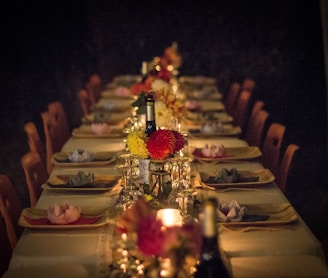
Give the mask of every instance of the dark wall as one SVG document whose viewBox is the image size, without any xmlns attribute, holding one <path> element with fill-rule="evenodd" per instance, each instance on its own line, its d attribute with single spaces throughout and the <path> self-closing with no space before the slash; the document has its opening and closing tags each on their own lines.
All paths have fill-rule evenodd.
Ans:
<svg viewBox="0 0 328 278">
<path fill-rule="evenodd" d="M 321 159 L 326 159 L 326 100 L 324 76 L 323 48 L 319 0 L 267 0 L 263 0 L 195 1 L 180 0 L 152 1 L 105 0 L 31 1 L 15 0 L 3 7 L 0 24 L 2 50 L 0 56 L 0 76 L 2 101 L 0 120 L 2 155 L 10 156 L 12 144 L 26 147 L 22 126 L 28 120 L 40 121 L 39 113 L 45 109 L 48 102 L 55 99 L 61 100 L 67 109 L 72 126 L 79 124 L 80 116 L 77 103 L 76 92 L 82 85 L 84 75 L 97 70 L 107 83 L 116 74 L 138 73 L 142 62 L 162 53 L 165 47 L 176 41 L 183 59 L 180 73 L 184 75 L 202 74 L 218 78 L 220 90 L 225 92 L 231 80 L 250 75 L 256 79 L 257 85 L 254 97 L 265 101 L 272 120 L 284 123 L 288 129 L 287 140 L 300 144 L 306 152 L 304 167 L 320 165 Z M 9 163 L 3 162 L 2 168 L 5 173 Z M 18 161 L 10 164 L 17 168 Z"/>
</svg>

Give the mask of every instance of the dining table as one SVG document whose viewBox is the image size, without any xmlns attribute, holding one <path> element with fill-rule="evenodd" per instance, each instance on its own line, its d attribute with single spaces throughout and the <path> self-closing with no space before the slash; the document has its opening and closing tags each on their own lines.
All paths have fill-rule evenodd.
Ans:
<svg viewBox="0 0 328 278">
<path fill-rule="evenodd" d="M 237 134 L 205 136 L 190 133 L 189 130 L 202 128 L 199 119 L 194 119 L 196 111 L 190 111 L 189 118 L 181 124 L 181 132 L 185 134 L 186 142 L 183 155 L 192 157 L 191 168 L 192 178 L 192 186 L 198 193 L 228 203 L 234 200 L 246 208 L 256 208 L 265 213 L 274 215 L 276 219 L 259 224 L 254 221 L 246 222 L 241 225 L 235 225 L 231 222 L 219 223 L 219 245 L 233 278 L 244 277 L 328 277 L 328 272 L 321 244 L 291 203 L 277 185 L 271 172 L 260 163 L 261 151 L 256 147 L 254 157 L 217 160 L 208 160 L 192 155 L 205 146 L 221 145 L 226 149 L 248 150 L 252 147 Z M 98 136 L 89 132 L 82 133 L 91 126 L 89 122 L 82 119 L 81 126 L 72 131 L 72 135 L 62 148 L 61 153 L 71 153 L 77 150 L 87 150 L 93 153 L 107 153 L 111 155 L 111 160 L 85 164 L 79 163 L 62 163 L 54 160 L 54 167 L 48 179 L 60 176 L 75 175 L 80 172 L 97 176 L 115 176 L 119 177 L 111 188 L 97 188 L 90 190 L 79 190 L 51 187 L 48 182 L 42 185 L 43 190 L 35 208 L 27 208 L 32 215 L 37 210 L 46 210 L 52 205 L 66 202 L 79 207 L 84 214 L 100 216 L 100 220 L 94 224 L 68 225 L 41 225 L 24 222 L 24 230 L 13 252 L 8 270 L 3 277 L 112 277 L 109 266 L 113 261 L 113 253 L 115 249 L 115 221 L 117 213 L 115 204 L 122 188 L 121 169 L 117 166 L 120 160 L 120 154 L 127 153 L 126 132 L 115 136 Z M 212 176 L 224 169 L 238 169 L 238 171 L 249 171 L 263 174 L 263 180 L 246 186 L 223 186 L 202 181 L 202 173 Z M 216 113 L 227 119 L 231 119 L 230 115 L 225 114 L 222 98 L 206 102 L 208 109 L 213 107 Z M 112 89 L 123 84 L 121 75 L 107 87 Z M 106 102 L 112 98 L 106 89 L 106 96 L 99 103 L 106 107 Z M 127 122 L 120 122 L 115 128 L 123 130 Z M 192 77 L 184 77 L 191 83 Z M 122 106 L 130 105 L 130 99 Z M 232 126 L 231 120 L 225 124 Z M 193 101 L 197 94 L 193 93 Z M 121 83 L 115 85 L 118 79 Z"/>
</svg>

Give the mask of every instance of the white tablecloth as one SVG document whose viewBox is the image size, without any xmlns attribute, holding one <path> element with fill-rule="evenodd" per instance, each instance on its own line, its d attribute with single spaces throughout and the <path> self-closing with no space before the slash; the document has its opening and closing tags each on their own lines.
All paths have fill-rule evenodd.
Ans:
<svg viewBox="0 0 328 278">
<path fill-rule="evenodd" d="M 220 244 L 231 264 L 233 277 L 306 277 L 307 273 L 313 274 L 313 277 L 327 277 L 327 272 L 320 244 L 298 214 L 298 220 L 294 223 L 282 226 L 277 229 L 269 229 L 270 227 L 260 230 L 252 230 L 245 232 L 239 232 L 220 229 Z M 106 277 L 108 273 L 108 265 L 111 260 L 111 251 L 110 247 L 113 229 L 111 225 L 108 224 L 100 228 L 89 230 L 64 230 L 50 231 L 25 229 L 14 251 L 8 272 L 5 277 L 21 277 L 19 274 L 32 272 L 36 275 L 48 267 L 50 273 L 58 273 L 62 269 L 62 277 L 76 277 L 77 273 L 84 277 Z M 46 208 L 51 204 L 66 201 L 78 205 L 84 210 L 98 212 L 107 209 L 112 216 L 114 212 L 114 205 L 119 188 L 117 186 L 114 190 L 103 193 L 82 193 L 56 192 L 49 190 L 44 190 L 37 204 L 37 208 Z M 286 198 L 273 181 L 271 184 L 246 190 L 214 191 L 208 190 L 207 193 L 228 201 L 235 200 L 244 205 L 251 204 L 289 203 Z M 63 147 L 63 151 L 72 151 L 79 147 L 95 152 L 100 151 L 121 151 L 126 146 L 122 139 L 84 139 L 72 137 Z M 202 164 L 194 163 L 194 168 L 198 171 L 216 171 L 222 168 L 236 167 L 241 170 L 255 170 L 264 168 L 257 160 L 250 162 L 245 161 L 213 164 Z M 212 143 L 222 142 L 226 147 L 241 146 L 247 146 L 246 142 L 240 139 L 227 137 L 222 139 L 189 140 L 189 146 L 200 147 L 205 143 Z M 114 163 L 103 167 L 87 168 L 91 172 L 100 175 L 118 173 Z M 51 175 L 66 174 L 76 174 L 78 170 L 86 168 L 64 167 L 56 166 Z"/>
</svg>

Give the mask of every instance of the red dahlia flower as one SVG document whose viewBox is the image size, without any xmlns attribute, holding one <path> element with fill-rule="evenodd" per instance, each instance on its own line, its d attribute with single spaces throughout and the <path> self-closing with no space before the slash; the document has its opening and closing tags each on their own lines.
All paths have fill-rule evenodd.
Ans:
<svg viewBox="0 0 328 278">
<path fill-rule="evenodd" d="M 150 157 L 153 159 L 161 160 L 167 158 L 169 155 L 174 153 L 175 147 L 175 143 L 176 141 L 174 133 L 170 130 L 162 129 L 164 130 L 157 130 L 153 133 L 151 135 L 148 139 L 147 143 L 147 147 Z"/>
<path fill-rule="evenodd" d="M 185 140 L 183 135 L 177 131 L 174 130 L 172 131 L 175 137 L 175 147 L 174 152 L 177 152 L 181 150 L 184 146 Z"/>
</svg>

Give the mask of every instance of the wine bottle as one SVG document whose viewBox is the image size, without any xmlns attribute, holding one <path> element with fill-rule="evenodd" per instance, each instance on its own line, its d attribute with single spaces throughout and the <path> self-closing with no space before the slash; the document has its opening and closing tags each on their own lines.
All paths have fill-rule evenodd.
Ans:
<svg viewBox="0 0 328 278">
<path fill-rule="evenodd" d="M 147 61 L 143 61 L 142 63 L 141 72 L 142 78 L 142 82 L 144 82 L 148 76 L 148 65 Z"/>
<path fill-rule="evenodd" d="M 230 278 L 231 276 L 224 263 L 220 254 L 218 245 L 219 243 L 218 237 L 217 214 L 217 201 L 213 198 L 209 198 L 203 206 L 202 221 L 202 228 L 203 232 L 202 241 L 202 247 L 200 257 L 200 261 L 196 268 L 196 271 L 193 278 Z"/>
<path fill-rule="evenodd" d="M 156 131 L 155 112 L 155 104 L 154 99 L 153 92 L 148 92 L 145 97 L 146 109 L 146 126 L 145 131 L 148 138 L 154 131 Z"/>
</svg>

